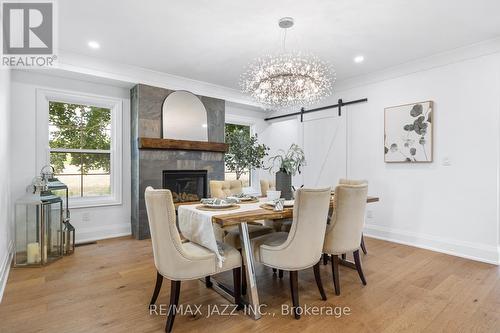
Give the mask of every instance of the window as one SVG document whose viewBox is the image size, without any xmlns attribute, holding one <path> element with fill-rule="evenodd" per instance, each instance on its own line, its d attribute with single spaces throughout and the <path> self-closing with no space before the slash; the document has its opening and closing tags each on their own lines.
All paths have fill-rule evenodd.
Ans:
<svg viewBox="0 0 500 333">
<path fill-rule="evenodd" d="M 121 100 L 112 99 L 96 96 L 79 95 L 70 93 L 38 90 L 37 95 L 37 120 L 39 128 L 38 140 L 40 145 L 37 157 L 37 167 L 50 163 L 54 168 L 56 177 L 69 187 L 70 207 L 83 207 L 116 204 L 121 204 Z"/>
<path fill-rule="evenodd" d="M 88 105 L 49 101 L 49 141 L 50 163 L 54 168 L 56 176 L 69 187 L 69 197 L 111 196 L 111 175 L 110 171 L 111 151 L 111 109 Z"/>
<path fill-rule="evenodd" d="M 244 125 L 232 124 L 226 123 L 225 128 L 226 142 L 228 142 L 227 138 L 231 133 L 239 132 L 243 135 L 250 137 L 251 133 L 250 126 Z M 247 168 L 240 176 L 239 178 L 242 182 L 244 187 L 251 187 L 251 174 Z M 234 180 L 238 178 L 236 172 L 230 171 L 225 165 L 225 180 Z"/>
</svg>

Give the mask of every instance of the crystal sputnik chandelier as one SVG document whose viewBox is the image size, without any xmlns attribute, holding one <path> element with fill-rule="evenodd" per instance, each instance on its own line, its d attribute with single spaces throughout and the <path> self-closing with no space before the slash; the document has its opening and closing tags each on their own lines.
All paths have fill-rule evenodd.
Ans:
<svg viewBox="0 0 500 333">
<path fill-rule="evenodd" d="M 283 53 L 274 56 L 270 55 L 259 58 L 249 65 L 240 78 L 240 85 L 243 92 L 249 94 L 258 102 L 270 109 L 284 109 L 295 106 L 304 106 L 313 104 L 331 94 L 333 84 L 335 80 L 335 73 L 329 64 L 313 56 L 299 53 L 293 53 L 285 52 L 286 30 L 293 26 L 293 19 L 288 16 L 279 20 L 279 26 L 285 30 L 283 40 Z"/>
</svg>

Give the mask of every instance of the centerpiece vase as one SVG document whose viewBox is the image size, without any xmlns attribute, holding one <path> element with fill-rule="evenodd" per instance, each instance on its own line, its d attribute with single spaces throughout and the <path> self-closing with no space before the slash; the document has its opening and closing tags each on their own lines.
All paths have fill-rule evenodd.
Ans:
<svg viewBox="0 0 500 333">
<path fill-rule="evenodd" d="M 287 200 L 289 200 L 293 199 L 292 183 L 292 179 L 291 175 L 281 170 L 276 173 L 276 189 L 277 191 L 281 191 L 281 198 L 283 198 Z"/>
</svg>

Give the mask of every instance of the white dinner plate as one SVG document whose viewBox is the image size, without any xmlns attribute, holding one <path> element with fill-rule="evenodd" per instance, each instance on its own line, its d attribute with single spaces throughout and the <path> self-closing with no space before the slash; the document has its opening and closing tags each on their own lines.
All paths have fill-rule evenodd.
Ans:
<svg viewBox="0 0 500 333">
<path fill-rule="evenodd" d="M 203 204 L 204 207 L 213 208 L 226 208 L 231 207 L 235 204 L 231 203 L 226 203 L 222 204 Z"/>
</svg>

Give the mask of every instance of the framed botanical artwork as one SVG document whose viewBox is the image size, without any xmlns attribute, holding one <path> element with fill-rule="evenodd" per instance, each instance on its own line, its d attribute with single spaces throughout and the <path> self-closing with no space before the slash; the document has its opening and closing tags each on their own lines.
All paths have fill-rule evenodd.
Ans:
<svg viewBox="0 0 500 333">
<path fill-rule="evenodd" d="M 424 163 L 433 161 L 433 102 L 429 101 L 421 102 L 385 108 L 384 137 L 384 160 L 388 163 Z"/>
</svg>

